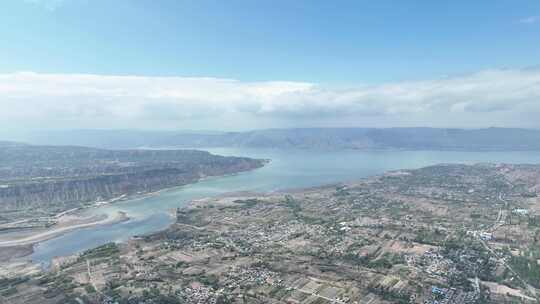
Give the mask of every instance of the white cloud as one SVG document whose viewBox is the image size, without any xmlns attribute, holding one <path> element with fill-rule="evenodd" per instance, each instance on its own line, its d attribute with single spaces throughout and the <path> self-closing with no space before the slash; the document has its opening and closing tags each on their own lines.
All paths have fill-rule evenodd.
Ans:
<svg viewBox="0 0 540 304">
<path fill-rule="evenodd" d="M 353 125 L 383 122 L 386 126 L 407 124 L 429 126 L 447 125 L 458 126 L 487 126 L 491 125 L 540 126 L 540 70 L 529 69 L 525 70 L 487 70 L 467 75 L 431 80 L 394 83 L 338 89 L 313 83 L 279 81 L 247 82 L 230 79 L 206 78 L 119 76 L 108 76 L 81 74 L 42 74 L 27 72 L 0 74 L 0 119 L 7 124 L 34 124 L 59 127 L 88 127 L 97 128 L 130 127 L 158 128 L 163 127 L 186 128 L 206 126 L 210 128 L 258 128 L 257 123 L 278 127 L 277 122 L 291 126 L 298 124 Z M 248 127 L 241 123 L 244 119 L 251 122 Z"/>
<path fill-rule="evenodd" d="M 530 17 L 523 18 L 519 20 L 520 23 L 529 24 L 539 23 L 540 21 L 540 16 L 528 16 Z"/>
</svg>

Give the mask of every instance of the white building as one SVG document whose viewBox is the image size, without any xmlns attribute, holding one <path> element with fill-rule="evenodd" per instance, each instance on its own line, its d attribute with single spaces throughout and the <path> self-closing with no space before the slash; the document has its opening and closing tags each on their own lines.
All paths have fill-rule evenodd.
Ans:
<svg viewBox="0 0 540 304">
<path fill-rule="evenodd" d="M 528 214 L 528 210 L 527 209 L 517 208 L 513 210 L 512 213 L 519 215 L 526 215 Z"/>
<path fill-rule="evenodd" d="M 480 234 L 480 238 L 485 241 L 488 241 L 493 239 L 493 237 L 492 233 L 486 232 L 481 232 Z"/>
</svg>

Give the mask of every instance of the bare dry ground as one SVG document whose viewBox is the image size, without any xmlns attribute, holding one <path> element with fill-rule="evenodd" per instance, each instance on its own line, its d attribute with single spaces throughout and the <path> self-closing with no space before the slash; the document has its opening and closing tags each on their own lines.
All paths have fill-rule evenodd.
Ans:
<svg viewBox="0 0 540 304">
<path fill-rule="evenodd" d="M 177 212 L 177 222 L 165 231 L 119 244 L 110 244 L 93 249 L 71 258 L 60 260 L 51 272 L 32 276 L 33 280 L 10 285 L 18 292 L 5 298 L 17 302 L 17 296 L 39 287 L 50 298 L 87 303 L 99 303 L 110 298 L 121 303 L 272 303 L 440 303 L 443 297 L 446 303 L 536 303 L 539 285 L 537 256 L 540 245 L 540 217 L 536 190 L 540 167 L 501 165 L 441 165 L 387 174 L 353 183 L 263 195 L 248 194 L 198 200 Z M 528 215 L 516 215 L 513 211 L 517 207 L 528 210 Z M 33 294 L 31 303 L 39 303 L 37 295 Z"/>
</svg>

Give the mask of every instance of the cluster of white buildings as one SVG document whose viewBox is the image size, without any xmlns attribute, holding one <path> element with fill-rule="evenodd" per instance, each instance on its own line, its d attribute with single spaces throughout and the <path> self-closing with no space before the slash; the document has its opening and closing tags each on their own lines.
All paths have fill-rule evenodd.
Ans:
<svg viewBox="0 0 540 304">
<path fill-rule="evenodd" d="M 513 209 L 512 212 L 513 214 L 525 216 L 526 215 L 528 215 L 529 211 L 527 209 L 517 208 L 515 209 Z"/>
<path fill-rule="evenodd" d="M 485 241 L 489 241 L 493 239 L 493 235 L 491 232 L 477 231 L 472 231 L 470 230 L 466 232 L 467 235 L 480 238 L 480 239 Z"/>
</svg>

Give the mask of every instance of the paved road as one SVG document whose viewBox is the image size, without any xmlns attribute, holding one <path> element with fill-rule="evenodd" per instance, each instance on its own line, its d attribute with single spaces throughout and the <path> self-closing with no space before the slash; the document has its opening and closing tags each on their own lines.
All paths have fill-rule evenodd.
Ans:
<svg viewBox="0 0 540 304">
<path fill-rule="evenodd" d="M 87 258 L 86 260 L 87 266 L 87 270 L 90 284 L 94 287 L 95 291 L 105 299 L 109 301 L 110 301 L 113 299 L 111 298 L 100 291 L 92 278 L 90 261 Z"/>
<path fill-rule="evenodd" d="M 537 293 L 536 289 L 527 282 L 509 265 L 505 262 L 503 258 L 498 255 L 489 245 L 489 243 L 479 238 L 479 240 L 483 245 L 497 260 L 500 263 L 504 266 L 519 280 L 524 284 L 531 295 L 537 298 Z M 499 214 L 492 226 L 487 229 L 488 232 L 493 232 L 506 223 L 506 215 L 503 219 L 503 208 L 501 207 Z M 501 191 L 498 196 L 499 200 L 504 203 L 504 209 L 508 210 L 509 205 L 508 201 L 504 199 L 504 195 Z"/>
</svg>

